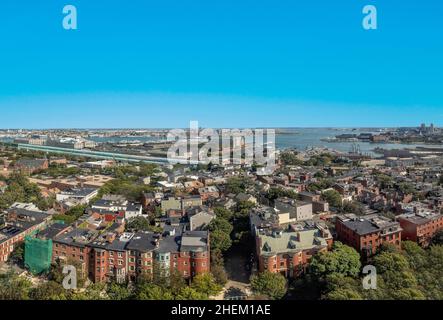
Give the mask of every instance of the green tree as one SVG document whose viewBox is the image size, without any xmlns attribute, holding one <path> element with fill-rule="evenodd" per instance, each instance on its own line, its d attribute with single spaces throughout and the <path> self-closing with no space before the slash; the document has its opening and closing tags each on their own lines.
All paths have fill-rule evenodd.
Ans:
<svg viewBox="0 0 443 320">
<path fill-rule="evenodd" d="M 356 201 L 344 201 L 343 204 L 342 211 L 345 213 L 352 213 L 358 215 L 362 215 L 364 214 L 364 210 L 363 206 L 360 202 Z"/>
<path fill-rule="evenodd" d="M 29 298 L 30 291 L 32 284 L 29 280 L 20 277 L 12 272 L 8 272 L 10 273 L 0 275 L 0 300 L 28 300 Z"/>
<path fill-rule="evenodd" d="M 111 300 L 127 300 L 131 298 L 132 294 L 131 290 L 130 290 L 126 284 L 120 284 L 113 282 L 107 285 L 106 293 Z"/>
<path fill-rule="evenodd" d="M 30 298 L 34 300 L 67 300 L 69 297 L 66 290 L 58 283 L 54 281 L 49 281 L 41 284 L 34 288 L 30 292 Z"/>
<path fill-rule="evenodd" d="M 227 283 L 228 279 L 228 277 L 225 269 L 223 265 L 211 263 L 211 272 L 215 279 L 218 285 L 224 286 Z"/>
<path fill-rule="evenodd" d="M 232 241 L 229 234 L 226 233 L 220 230 L 215 230 L 215 231 L 211 233 L 210 241 L 211 247 L 212 250 L 216 250 L 227 251 L 232 245 Z"/>
<path fill-rule="evenodd" d="M 326 202 L 327 201 L 328 202 L 330 206 L 334 207 L 339 208 L 342 206 L 342 198 L 340 194 L 340 193 L 335 190 L 328 190 L 324 192 L 323 191 L 322 195 Z"/>
<path fill-rule="evenodd" d="M 215 207 L 214 210 L 214 212 L 218 218 L 221 218 L 226 220 L 229 221 L 232 219 L 233 215 L 233 213 L 229 210 L 222 207 Z"/>
<path fill-rule="evenodd" d="M 230 193 L 237 194 L 246 192 L 246 191 L 252 184 L 251 180 L 249 178 L 245 177 L 232 177 L 227 180 L 226 187 L 227 192 Z"/>
<path fill-rule="evenodd" d="M 209 273 L 204 273 L 206 274 L 202 274 L 195 276 L 191 284 L 191 288 L 195 289 L 198 293 L 202 294 L 208 297 L 219 294 L 221 292 L 222 288 L 216 281 L 213 275 Z"/>
<path fill-rule="evenodd" d="M 286 293 L 286 280 L 284 276 L 278 273 L 272 273 L 267 271 L 251 277 L 251 283 L 252 289 L 254 293 L 260 295 L 264 295 L 272 299 L 277 300 L 282 298 Z"/>
<path fill-rule="evenodd" d="M 139 216 L 132 218 L 128 221 L 127 228 L 128 230 L 137 231 L 146 231 L 157 232 L 161 232 L 161 228 L 159 228 L 151 224 L 148 219 L 142 216 Z"/>
<path fill-rule="evenodd" d="M 156 285 L 152 283 L 145 282 L 137 286 L 137 288 L 135 298 L 138 300 L 174 300 L 174 297 L 172 293 L 166 288 Z"/>
<path fill-rule="evenodd" d="M 426 297 L 419 291 L 418 282 L 412 270 L 406 257 L 400 253 L 382 252 L 373 258 L 373 263 L 377 269 L 378 276 L 383 279 L 384 287 L 376 289 L 383 292 L 382 296 L 385 299 L 393 299 L 397 300 L 402 299 L 423 299 Z"/>
<path fill-rule="evenodd" d="M 342 274 L 337 273 L 333 273 L 326 276 L 326 286 L 324 298 L 328 300 L 361 300 L 362 298 L 360 292 L 361 284 L 361 280 L 357 278 L 350 277 Z"/>
<path fill-rule="evenodd" d="M 313 257 L 310 266 L 311 272 L 315 275 L 321 277 L 336 273 L 345 276 L 355 277 L 359 274 L 361 266 L 360 257 L 359 253 L 354 249 L 339 242 L 335 242 L 332 251 L 320 253 Z"/>
<path fill-rule="evenodd" d="M 207 226 L 207 230 L 213 232 L 217 230 L 219 230 L 228 235 L 233 231 L 233 226 L 226 220 L 222 218 L 216 217 L 215 219 L 211 221 L 209 225 Z"/>
<path fill-rule="evenodd" d="M 207 300 L 208 298 L 206 294 L 199 292 L 195 289 L 187 286 L 185 287 L 183 287 L 178 293 L 176 297 L 176 300 L 192 300 L 196 301 L 197 300 Z"/>
<path fill-rule="evenodd" d="M 282 152 L 280 155 L 280 159 L 284 165 L 291 166 L 298 166 L 303 165 L 303 161 L 298 158 L 296 153 L 288 151 L 289 152 Z"/>
</svg>

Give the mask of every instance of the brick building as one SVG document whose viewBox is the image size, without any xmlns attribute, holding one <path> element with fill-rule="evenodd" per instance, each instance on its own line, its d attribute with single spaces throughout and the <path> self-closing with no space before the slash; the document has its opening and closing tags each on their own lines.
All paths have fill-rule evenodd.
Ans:
<svg viewBox="0 0 443 320">
<path fill-rule="evenodd" d="M 402 240 L 408 240 L 416 242 L 422 246 L 428 246 L 430 243 L 433 237 L 439 230 L 443 230 L 443 215 L 436 213 L 426 212 L 421 213 L 409 214 L 402 215 L 397 217 L 397 221 L 399 222 L 402 229 Z"/>
<path fill-rule="evenodd" d="M 256 236 L 256 250 L 257 254 L 259 271 L 261 272 L 268 271 L 274 273 L 280 273 L 286 277 L 295 277 L 303 272 L 308 265 L 312 257 L 320 252 L 326 251 L 332 247 L 333 240 L 330 232 L 324 224 L 310 222 L 291 225 L 287 230 L 279 229 L 261 229 Z"/>
<path fill-rule="evenodd" d="M 94 282 L 105 282 L 113 280 L 121 283 L 128 280 L 134 281 L 142 275 L 152 275 L 157 267 L 167 275 L 176 270 L 186 279 L 190 279 L 196 275 L 209 272 L 210 266 L 209 231 L 186 231 L 182 225 L 176 227 L 166 226 L 163 234 L 157 234 L 150 232 L 124 233 L 118 232 L 116 228 L 111 227 L 109 232 L 100 235 L 98 231 L 78 228 L 54 238 L 53 255 L 53 262 L 60 261 L 64 263 L 69 263 L 73 261 L 82 268 L 83 274 L 88 276 Z"/>
<path fill-rule="evenodd" d="M 30 235 L 41 229 L 45 228 L 50 218 L 50 216 L 46 213 L 38 210 L 31 205 L 29 205 L 30 210 L 18 207 L 12 207 L 7 210 L 4 220 L 4 224 L 0 226 L 0 264 L 6 262 L 9 258 L 10 254 L 13 252 L 17 245 L 23 242 L 26 236 Z"/>
<path fill-rule="evenodd" d="M 49 161 L 46 159 L 20 159 L 22 160 L 17 160 L 14 166 L 14 168 L 22 172 L 27 174 L 31 174 L 40 170 L 43 170 L 48 169 L 49 165 Z"/>
<path fill-rule="evenodd" d="M 342 216 L 338 216 L 336 220 L 336 231 L 338 240 L 354 248 L 362 254 L 364 258 L 372 256 L 383 243 L 390 243 L 400 248 L 401 244 L 401 236 L 402 230 L 399 223 L 375 214 L 363 217 L 358 217 L 353 214 L 347 214 Z"/>
</svg>

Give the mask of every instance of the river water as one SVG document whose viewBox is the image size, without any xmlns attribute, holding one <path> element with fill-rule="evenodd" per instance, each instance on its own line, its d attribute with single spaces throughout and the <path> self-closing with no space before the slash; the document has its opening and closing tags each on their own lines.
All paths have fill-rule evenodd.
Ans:
<svg viewBox="0 0 443 320">
<path fill-rule="evenodd" d="M 396 149 L 413 148 L 417 146 L 426 146 L 422 144 L 397 144 L 364 142 L 360 141 L 356 142 L 328 142 L 320 140 L 326 138 L 332 138 L 338 135 L 343 134 L 377 133 L 373 131 L 361 129 L 349 129 L 327 128 L 289 128 L 287 129 L 276 129 L 276 148 L 280 149 L 295 148 L 301 150 L 305 150 L 312 147 L 325 147 L 343 152 L 348 152 L 358 147 L 363 154 L 376 155 L 373 150 L 378 147 L 386 149 Z M 101 143 L 106 142 L 110 142 L 115 143 L 123 141 L 134 141 L 149 142 L 162 140 L 160 138 L 154 137 L 145 137 L 142 136 L 138 137 L 89 137 L 90 140 Z M 0 141 L 12 142 L 12 139 L 4 139 L 0 138 Z"/>
<path fill-rule="evenodd" d="M 323 141 L 320 139 L 329 138 L 333 138 L 337 135 L 344 134 L 349 134 L 372 133 L 376 134 L 380 132 L 361 129 L 349 129 L 327 128 L 289 128 L 287 129 L 276 129 L 276 148 L 280 149 L 295 148 L 299 150 L 305 150 L 312 147 L 325 147 L 343 152 L 348 152 L 358 146 L 360 150 L 363 154 L 368 154 L 374 156 L 373 150 L 378 147 L 388 149 L 396 149 L 413 148 L 417 146 L 425 146 L 422 144 L 401 144 L 379 143 L 361 142 L 363 141 L 353 142 L 329 142 Z M 92 137 L 91 140 L 98 142 L 107 142 L 136 141 L 146 142 L 151 141 L 158 141 L 160 138 L 150 137 Z"/>
</svg>

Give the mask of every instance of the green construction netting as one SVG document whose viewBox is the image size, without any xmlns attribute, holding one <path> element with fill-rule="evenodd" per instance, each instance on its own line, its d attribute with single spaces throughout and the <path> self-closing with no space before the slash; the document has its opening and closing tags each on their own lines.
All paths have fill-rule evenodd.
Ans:
<svg viewBox="0 0 443 320">
<path fill-rule="evenodd" d="M 52 255 L 52 239 L 44 240 L 29 236 L 25 238 L 25 250 L 24 255 L 25 265 L 31 273 L 36 274 L 40 274 L 44 272 L 48 272 L 50 270 Z"/>
</svg>

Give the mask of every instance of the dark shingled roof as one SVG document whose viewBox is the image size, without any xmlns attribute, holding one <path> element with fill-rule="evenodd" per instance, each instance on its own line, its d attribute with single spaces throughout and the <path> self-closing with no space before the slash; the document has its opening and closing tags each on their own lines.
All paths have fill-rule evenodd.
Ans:
<svg viewBox="0 0 443 320">
<path fill-rule="evenodd" d="M 344 225 L 358 234 L 361 235 L 367 234 L 379 231 L 380 229 L 371 222 L 367 220 L 363 219 L 363 221 L 358 220 L 354 220 L 344 221 L 343 223 Z"/>
<path fill-rule="evenodd" d="M 146 252 L 154 250 L 156 246 L 155 246 L 154 242 L 155 238 L 155 234 L 151 232 L 137 232 L 128 244 L 126 248 L 129 250 L 134 250 L 144 252 Z"/>
</svg>

